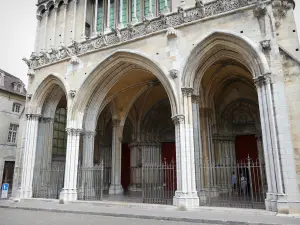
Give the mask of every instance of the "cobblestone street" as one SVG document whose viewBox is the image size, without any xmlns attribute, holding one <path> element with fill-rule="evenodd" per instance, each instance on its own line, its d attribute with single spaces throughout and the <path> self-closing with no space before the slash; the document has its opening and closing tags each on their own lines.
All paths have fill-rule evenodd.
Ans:
<svg viewBox="0 0 300 225">
<path fill-rule="evenodd" d="M 107 225 L 162 225 L 191 225 L 196 223 L 177 222 L 169 221 L 150 220 L 142 219 L 123 218 L 119 217 L 112 217 L 93 215 L 79 215 L 68 213 L 41 212 L 23 210 L 15 209 L 6 209 L 0 208 L 0 225 L 54 225 L 52 224 L 59 225 L 100 225 L 98 224 Z"/>
</svg>

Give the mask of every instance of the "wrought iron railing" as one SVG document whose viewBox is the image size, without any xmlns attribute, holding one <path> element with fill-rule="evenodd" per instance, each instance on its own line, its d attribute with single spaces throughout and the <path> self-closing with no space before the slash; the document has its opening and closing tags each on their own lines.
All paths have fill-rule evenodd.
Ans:
<svg viewBox="0 0 300 225">
<path fill-rule="evenodd" d="M 197 189 L 200 200 L 200 205 L 211 206 L 237 207 L 264 208 L 264 203 L 266 191 L 265 187 L 266 183 L 264 168 L 264 164 L 257 160 L 253 160 L 249 158 L 243 161 L 234 163 L 230 160 L 224 160 L 228 163 L 218 164 L 207 159 L 201 159 L 196 160 L 196 165 L 200 168 L 195 176 L 200 180 L 197 184 Z"/>
</svg>

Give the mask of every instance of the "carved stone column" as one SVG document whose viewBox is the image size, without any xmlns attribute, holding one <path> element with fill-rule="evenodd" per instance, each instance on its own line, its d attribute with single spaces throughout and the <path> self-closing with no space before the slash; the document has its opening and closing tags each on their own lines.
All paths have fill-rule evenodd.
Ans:
<svg viewBox="0 0 300 225">
<path fill-rule="evenodd" d="M 81 187 L 80 194 L 84 194 L 84 193 L 89 195 L 88 197 L 94 196 L 95 195 L 93 171 L 92 169 L 94 165 L 94 145 L 96 132 L 91 131 L 87 131 L 84 133 L 83 140 L 83 151 L 82 172 L 82 182 Z M 88 191 L 86 190 L 84 189 L 88 189 Z"/>
<path fill-rule="evenodd" d="M 76 29 L 76 21 L 77 7 L 78 0 L 73 0 L 74 4 L 74 9 L 73 24 L 73 28 L 72 39 L 75 40 L 75 36 L 76 32 L 75 33 Z"/>
<path fill-rule="evenodd" d="M 120 126 L 120 121 L 118 120 L 113 120 L 112 142 L 112 168 L 111 173 L 112 171 L 111 178 L 111 185 L 109 189 L 109 194 L 118 194 L 123 193 L 123 189 L 121 183 L 121 147 L 122 133 L 123 127 Z"/>
<path fill-rule="evenodd" d="M 59 4 L 55 3 L 54 8 L 54 24 L 53 33 L 52 42 L 52 46 L 56 45 L 55 44 L 56 30 L 57 13 L 58 9 L 58 5 Z"/>
<path fill-rule="evenodd" d="M 97 29 L 98 13 L 98 0 L 94 0 L 94 22 L 93 31 L 92 38 L 93 38 L 97 37 L 98 33 Z"/>
<path fill-rule="evenodd" d="M 26 129 L 25 146 L 23 155 L 22 178 L 21 183 L 20 198 L 31 198 L 32 196 L 32 189 L 33 177 L 35 160 L 36 154 L 37 140 L 38 126 L 40 115 L 32 114 L 28 114 L 27 117 Z"/>
<path fill-rule="evenodd" d="M 41 15 L 37 15 L 37 24 L 36 29 L 35 40 L 34 51 L 37 52 L 40 50 L 38 49 L 40 44 L 39 42 L 40 40 L 39 34 L 40 36 L 40 30 L 42 17 Z"/>
<path fill-rule="evenodd" d="M 44 35 L 44 40 L 43 49 L 44 51 L 47 47 L 47 28 L 48 24 L 49 10 L 46 10 L 45 13 L 46 18 L 45 21 L 45 26 L 44 24 L 45 28 Z"/>
<path fill-rule="evenodd" d="M 269 105 L 268 100 L 269 102 L 268 94 L 266 89 L 267 82 L 266 77 L 262 76 L 255 79 L 255 83 L 257 88 L 258 97 L 261 122 L 262 129 L 263 145 L 264 151 L 267 181 L 268 185 L 267 196 L 265 202 L 266 209 L 270 211 L 277 211 L 277 180 L 276 176 L 281 177 L 281 173 L 276 166 L 275 168 L 274 156 L 274 152 L 276 147 L 272 141 L 273 137 L 271 118 L 273 114 L 270 111 Z M 276 171 L 280 173 L 276 175 Z"/>
<path fill-rule="evenodd" d="M 182 88 L 183 99 L 183 109 L 184 115 L 179 115 L 172 117 L 175 124 L 176 151 L 176 158 L 177 190 L 173 200 L 173 204 L 177 206 L 184 206 L 189 208 L 199 206 L 199 199 L 197 195 L 195 177 L 194 145 L 193 138 L 193 129 L 192 106 L 192 88 Z"/>
<path fill-rule="evenodd" d="M 68 0 L 64 0 L 63 7 L 64 12 L 63 17 L 62 32 L 60 44 L 63 44 L 65 41 L 65 35 L 66 31 L 65 30 L 66 24 L 67 10 L 68 4 Z"/>
<path fill-rule="evenodd" d="M 79 146 L 81 129 L 67 128 L 66 130 L 68 135 L 67 140 L 66 162 L 65 169 L 64 187 L 61 193 L 60 194 L 60 199 L 63 199 L 65 202 L 78 200 L 77 199 L 77 178 L 78 168 Z"/>
</svg>

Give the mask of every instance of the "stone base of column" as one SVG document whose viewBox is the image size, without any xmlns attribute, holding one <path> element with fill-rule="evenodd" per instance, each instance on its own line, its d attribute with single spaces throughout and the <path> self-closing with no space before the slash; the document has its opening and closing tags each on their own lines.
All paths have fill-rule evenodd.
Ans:
<svg viewBox="0 0 300 225">
<path fill-rule="evenodd" d="M 27 199 L 32 198 L 33 193 L 32 189 L 22 188 L 20 188 L 18 195 L 20 196 L 17 196 L 21 199 Z"/>
<path fill-rule="evenodd" d="M 187 193 L 185 193 L 177 191 L 176 190 L 175 195 L 173 198 L 173 205 L 175 206 L 182 207 L 182 206 L 186 208 L 194 208 L 199 207 L 199 198 L 197 194 L 197 192 Z"/>
<path fill-rule="evenodd" d="M 298 196 L 294 196 L 296 197 L 292 199 L 294 200 L 287 200 L 287 196 L 284 194 L 280 194 L 282 195 L 278 195 L 277 206 L 277 210 L 278 214 L 284 214 L 295 215 L 299 215 L 300 213 L 300 201 Z"/>
<path fill-rule="evenodd" d="M 265 203 L 265 207 L 267 211 L 273 211 L 272 208 L 273 208 L 272 203 L 273 202 L 271 202 L 273 198 L 273 194 L 271 193 L 267 193 L 266 196 Z"/>
<path fill-rule="evenodd" d="M 124 191 L 121 185 L 114 185 L 112 184 L 109 189 L 109 194 L 122 194 Z"/>
<path fill-rule="evenodd" d="M 72 189 L 63 189 L 60 193 L 60 197 L 59 199 L 64 201 L 65 202 L 76 201 L 77 199 L 77 191 Z"/>
</svg>

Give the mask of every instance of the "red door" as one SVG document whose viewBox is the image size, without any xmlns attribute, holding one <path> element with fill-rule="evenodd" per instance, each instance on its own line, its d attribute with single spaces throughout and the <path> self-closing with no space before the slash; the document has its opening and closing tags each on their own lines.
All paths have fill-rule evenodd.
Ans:
<svg viewBox="0 0 300 225">
<path fill-rule="evenodd" d="M 244 135 L 242 136 L 237 136 L 235 142 L 235 146 L 236 158 L 237 162 L 248 159 L 248 154 L 250 158 L 255 161 L 258 159 L 258 153 L 257 144 L 256 140 L 255 135 Z"/>
<path fill-rule="evenodd" d="M 238 162 L 242 162 L 246 163 L 241 165 L 245 165 L 238 171 L 238 177 L 242 172 L 246 176 L 248 183 L 248 188 L 250 188 L 250 175 L 252 176 L 251 177 L 253 192 L 260 192 L 261 182 L 260 170 L 258 166 L 258 154 L 257 143 L 255 135 L 244 135 L 242 136 L 237 136 L 235 141 L 236 161 Z M 248 156 L 250 157 L 251 161 L 250 168 L 250 172 L 249 169 L 248 162 L 247 160 Z"/>
<path fill-rule="evenodd" d="M 170 142 L 166 143 L 162 143 L 162 162 L 166 162 L 166 166 L 167 165 L 165 169 L 164 176 L 166 187 L 167 191 L 168 190 L 176 191 L 177 187 L 176 172 L 176 149 L 175 142 Z M 173 160 L 174 165 L 173 167 L 170 165 Z"/>
<path fill-rule="evenodd" d="M 121 172 L 121 183 L 124 190 L 127 190 L 129 185 L 130 185 L 130 150 L 128 146 L 128 144 L 122 144 L 122 149 Z"/>
</svg>

